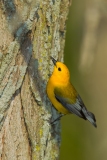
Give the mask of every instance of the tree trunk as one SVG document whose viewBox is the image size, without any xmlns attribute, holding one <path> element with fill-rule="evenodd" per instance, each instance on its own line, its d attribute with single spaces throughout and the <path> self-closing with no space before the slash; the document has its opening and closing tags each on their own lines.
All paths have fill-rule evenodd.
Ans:
<svg viewBox="0 0 107 160">
<path fill-rule="evenodd" d="M 65 40 L 65 24 L 67 17 L 70 4 L 69 0 L 58 1 L 48 1 L 50 0 L 40 1 L 27 0 L 25 1 L 1 0 L 0 3 L 1 8 L 0 11 L 0 79 L 0 160 L 35 160 L 54 160 L 58 159 L 59 155 L 60 143 L 60 123 L 56 122 L 53 126 L 49 123 L 59 115 L 57 111 L 53 108 L 47 97 L 46 92 L 46 87 L 47 81 L 51 72 L 52 67 L 51 66 L 50 55 L 54 57 L 55 59 L 59 58 L 61 60 L 63 59 L 63 55 Z"/>
</svg>

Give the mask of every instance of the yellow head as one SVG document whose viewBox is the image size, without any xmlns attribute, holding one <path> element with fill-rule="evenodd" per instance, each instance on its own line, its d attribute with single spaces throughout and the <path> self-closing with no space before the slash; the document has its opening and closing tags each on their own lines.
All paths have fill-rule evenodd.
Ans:
<svg viewBox="0 0 107 160">
<path fill-rule="evenodd" d="M 52 75 L 53 77 L 54 75 L 54 79 L 55 78 L 57 82 L 62 83 L 62 82 L 65 83 L 69 82 L 70 77 L 70 73 L 66 65 L 61 62 L 56 61 L 52 56 L 51 58 L 54 64 L 54 69 Z"/>
</svg>

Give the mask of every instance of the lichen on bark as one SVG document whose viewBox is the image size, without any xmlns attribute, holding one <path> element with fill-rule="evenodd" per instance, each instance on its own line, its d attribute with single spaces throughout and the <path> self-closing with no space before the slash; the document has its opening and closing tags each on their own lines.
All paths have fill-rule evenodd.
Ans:
<svg viewBox="0 0 107 160">
<path fill-rule="evenodd" d="M 58 116 L 59 114 L 52 106 L 47 97 L 46 92 L 46 85 L 50 74 L 52 70 L 52 67 L 50 59 L 50 55 L 63 61 L 63 55 L 65 40 L 66 27 L 65 23 L 67 18 L 70 2 L 67 0 L 59 1 L 61 0 L 53 1 L 55 0 L 36 1 L 32 0 L 22 1 L 16 1 L 8 0 L 6 1 L 1 1 L 0 4 L 2 6 L 0 9 L 0 36 L 3 37 L 0 41 L 0 123 L 0 160 L 6 160 L 10 159 L 13 160 L 17 159 L 24 160 L 35 160 L 33 159 L 42 160 L 50 160 L 58 159 L 59 155 L 60 143 L 60 123 L 56 122 L 53 126 L 50 122 Z"/>
</svg>

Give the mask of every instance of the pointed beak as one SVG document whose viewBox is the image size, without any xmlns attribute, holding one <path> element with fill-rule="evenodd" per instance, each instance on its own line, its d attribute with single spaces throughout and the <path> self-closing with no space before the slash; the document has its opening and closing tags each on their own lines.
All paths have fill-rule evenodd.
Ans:
<svg viewBox="0 0 107 160">
<path fill-rule="evenodd" d="M 54 64 L 55 66 L 57 61 L 54 59 L 54 58 L 50 56 L 50 57 L 52 60 Z"/>
</svg>

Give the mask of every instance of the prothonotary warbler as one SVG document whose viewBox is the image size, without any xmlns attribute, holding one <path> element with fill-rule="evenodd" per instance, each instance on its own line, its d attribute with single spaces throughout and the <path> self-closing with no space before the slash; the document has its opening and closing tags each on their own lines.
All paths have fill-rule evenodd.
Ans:
<svg viewBox="0 0 107 160">
<path fill-rule="evenodd" d="M 52 57 L 51 58 L 54 64 L 54 69 L 52 74 L 47 84 L 47 94 L 54 107 L 61 113 L 63 114 L 67 114 L 72 113 L 86 120 L 87 120 L 92 123 L 93 126 L 97 127 L 96 122 L 96 120 L 94 114 L 88 111 L 85 106 L 81 98 L 73 86 L 70 82 L 70 74 L 69 70 L 65 64 L 61 62 L 57 61 Z"/>
</svg>

